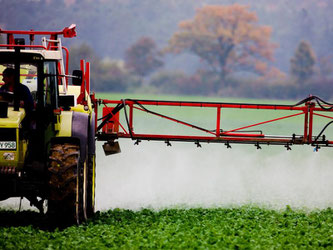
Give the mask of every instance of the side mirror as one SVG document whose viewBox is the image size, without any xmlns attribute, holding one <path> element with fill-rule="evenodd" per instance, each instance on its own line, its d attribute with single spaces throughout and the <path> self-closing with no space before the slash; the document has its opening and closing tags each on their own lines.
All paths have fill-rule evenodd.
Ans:
<svg viewBox="0 0 333 250">
<path fill-rule="evenodd" d="M 73 76 L 72 80 L 72 84 L 77 86 L 81 86 L 82 82 L 82 80 L 83 74 L 81 70 L 73 70 L 72 76 Z"/>
</svg>

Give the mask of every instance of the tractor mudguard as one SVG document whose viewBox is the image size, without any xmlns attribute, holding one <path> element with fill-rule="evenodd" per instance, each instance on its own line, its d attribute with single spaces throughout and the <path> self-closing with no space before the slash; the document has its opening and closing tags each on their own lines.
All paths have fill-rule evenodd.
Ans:
<svg viewBox="0 0 333 250">
<path fill-rule="evenodd" d="M 90 155 L 94 155 L 96 151 L 95 140 L 95 114 L 94 111 L 91 115 L 90 123 L 89 127 L 88 136 L 88 154 Z"/>
<path fill-rule="evenodd" d="M 96 153 L 95 152 L 95 133 L 94 129 L 95 123 L 94 117 L 93 115 L 91 121 L 89 121 L 89 114 L 85 113 L 72 111 L 73 112 L 63 112 L 61 120 L 62 120 L 57 138 L 75 138 L 79 139 L 80 144 L 80 148 L 81 160 L 85 162 L 87 153 L 92 154 Z M 87 149 L 89 150 L 88 153 Z"/>
</svg>

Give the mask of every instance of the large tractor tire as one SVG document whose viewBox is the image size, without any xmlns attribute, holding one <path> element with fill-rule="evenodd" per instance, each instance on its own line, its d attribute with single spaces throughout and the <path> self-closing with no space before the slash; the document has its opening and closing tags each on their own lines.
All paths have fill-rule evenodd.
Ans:
<svg viewBox="0 0 333 250">
<path fill-rule="evenodd" d="M 87 159 L 88 171 L 88 176 L 87 174 L 88 179 L 87 184 L 87 208 L 86 213 L 87 211 L 87 217 L 90 218 L 94 215 L 95 211 L 95 200 L 96 176 L 96 170 L 95 155 L 89 155 Z"/>
<path fill-rule="evenodd" d="M 58 222 L 62 222 L 68 224 L 72 224 L 74 223 L 79 224 L 87 219 L 86 209 L 87 209 L 87 164 L 80 161 L 80 148 L 78 145 L 70 143 L 65 143 L 63 144 L 55 144 L 51 146 L 49 160 L 49 165 L 48 169 L 50 177 L 49 184 L 48 213 L 51 219 L 54 218 Z"/>
</svg>

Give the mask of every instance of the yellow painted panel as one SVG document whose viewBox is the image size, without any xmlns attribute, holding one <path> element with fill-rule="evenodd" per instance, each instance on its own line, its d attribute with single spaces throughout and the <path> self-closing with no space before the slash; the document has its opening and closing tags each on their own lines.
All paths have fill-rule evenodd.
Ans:
<svg viewBox="0 0 333 250">
<path fill-rule="evenodd" d="M 57 135 L 59 137 L 65 137 L 69 136 L 69 138 L 72 134 L 72 111 L 62 111 L 60 117 L 60 122 L 59 131 Z"/>
<path fill-rule="evenodd" d="M 0 128 L 19 128 L 21 123 L 21 122 L 25 116 L 25 112 L 23 108 L 20 108 L 19 111 L 15 111 L 14 112 L 13 107 L 8 107 L 8 117 L 6 118 L 0 118 Z"/>
</svg>

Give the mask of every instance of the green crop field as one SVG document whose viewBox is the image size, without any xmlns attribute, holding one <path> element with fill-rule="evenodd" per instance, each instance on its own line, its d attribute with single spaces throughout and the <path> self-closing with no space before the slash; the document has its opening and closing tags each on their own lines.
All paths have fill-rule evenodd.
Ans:
<svg viewBox="0 0 333 250">
<path fill-rule="evenodd" d="M 194 209 L 172 209 L 157 211 L 153 211 L 145 209 L 137 212 L 118 209 L 97 214 L 94 219 L 80 226 L 74 226 L 61 230 L 49 231 L 39 227 L 42 223 L 32 218 L 33 214 L 27 213 L 21 216 L 21 222 L 16 219 L 12 227 L 9 220 L 15 218 L 15 213 L 0 211 L 0 217 L 6 217 L 7 225 L 0 228 L 0 249 L 104 249 L 108 248 L 121 249 L 242 249 L 293 249 L 302 248 L 306 249 L 333 248 L 333 211 L 329 209 L 307 213 L 299 211 L 292 211 L 289 207 L 283 211 L 275 211 L 245 206 L 238 208 Z M 35 225 L 25 225 L 31 223 Z"/>
<path fill-rule="evenodd" d="M 105 157 L 99 141 L 97 148 L 97 209 L 102 211 L 84 225 L 62 228 L 55 228 L 47 222 L 46 218 L 32 211 L 16 212 L 17 206 L 10 210 L 0 204 L 0 249 L 162 249 L 264 249 L 333 248 L 333 194 L 331 154 L 330 149 L 321 149 L 319 153 L 312 153 L 313 149 L 308 146 L 294 146 L 291 153 L 281 146 L 267 146 L 258 151 L 253 145 L 234 145 L 232 150 L 222 145 L 203 144 L 201 149 L 190 143 L 173 143 L 173 147 L 167 147 L 164 142 L 143 142 L 138 146 L 134 146 L 133 140 L 119 139 L 123 153 Z M 222 110 L 222 128 L 226 130 L 290 114 L 290 112 L 272 111 Z M 209 129 L 214 129 L 216 122 L 216 109 L 184 108 L 146 107 L 148 108 Z M 192 134 L 191 130 L 139 111 L 134 111 L 134 128 L 136 132 L 145 132 L 174 134 L 179 133 Z M 145 96 L 122 94 L 97 94 L 99 98 L 114 99 L 131 98 L 198 101 L 293 104 L 298 101 L 281 101 L 207 98 L 199 97 Z M 276 134 L 302 133 L 302 118 L 298 117 L 257 128 Z M 315 132 L 320 131 L 328 121 L 320 119 L 316 121 Z M 122 122 L 126 124 L 122 111 Z"/>
</svg>

